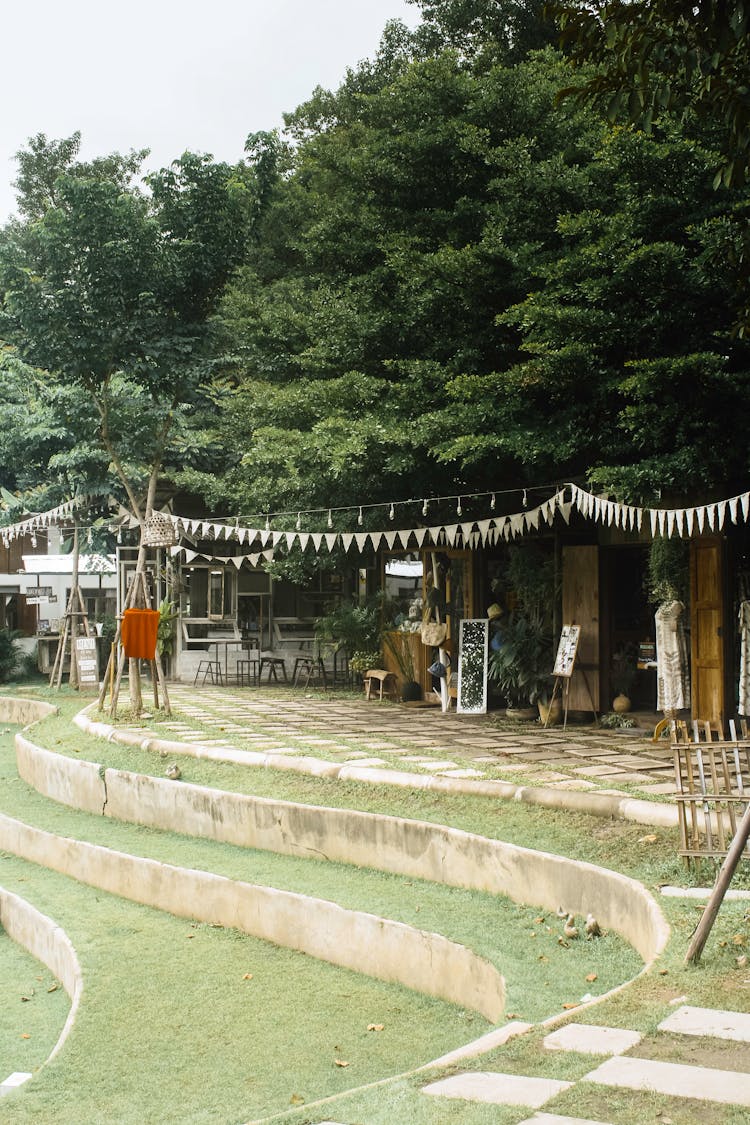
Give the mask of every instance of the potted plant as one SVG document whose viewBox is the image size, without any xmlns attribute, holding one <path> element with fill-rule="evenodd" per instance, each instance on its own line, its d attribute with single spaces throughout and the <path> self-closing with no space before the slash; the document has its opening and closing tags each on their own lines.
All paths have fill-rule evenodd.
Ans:
<svg viewBox="0 0 750 1125">
<path fill-rule="evenodd" d="M 416 678 L 416 674 L 411 641 L 411 633 L 393 631 L 384 634 L 385 644 L 395 660 L 402 678 L 401 697 L 403 702 L 416 702 L 422 700 L 422 688 Z"/>
<path fill-rule="evenodd" d="M 549 691 L 552 662 L 552 639 L 546 623 L 539 616 L 527 616 L 519 611 L 511 615 L 503 631 L 502 645 L 492 652 L 489 663 L 489 673 L 506 702 L 508 718 L 535 718 L 538 712 L 538 703 L 545 700 Z"/>
</svg>

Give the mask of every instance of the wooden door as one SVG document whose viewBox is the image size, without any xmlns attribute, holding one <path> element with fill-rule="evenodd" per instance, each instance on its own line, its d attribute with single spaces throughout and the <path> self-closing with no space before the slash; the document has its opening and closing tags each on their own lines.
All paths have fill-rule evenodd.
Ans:
<svg viewBox="0 0 750 1125">
<path fill-rule="evenodd" d="M 575 624 L 581 627 L 576 667 L 583 670 L 585 677 L 579 671 L 574 673 L 570 684 L 569 707 L 573 710 L 592 711 L 592 705 L 598 712 L 599 706 L 599 565 L 598 546 L 563 546 L 562 557 L 563 570 L 562 601 L 563 624 Z"/>
<path fill-rule="evenodd" d="M 697 719 L 715 719 L 725 722 L 724 678 L 723 599 L 723 546 L 721 538 L 697 538 L 691 542 L 691 684 L 692 716 Z"/>
</svg>

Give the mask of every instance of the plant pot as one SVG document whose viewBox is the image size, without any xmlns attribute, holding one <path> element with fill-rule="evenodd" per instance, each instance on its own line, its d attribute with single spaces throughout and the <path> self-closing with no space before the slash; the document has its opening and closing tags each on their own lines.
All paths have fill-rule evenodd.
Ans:
<svg viewBox="0 0 750 1125">
<path fill-rule="evenodd" d="M 422 690 L 421 686 L 418 682 L 411 680 L 406 680 L 403 685 L 401 695 L 402 702 L 414 702 L 422 700 Z"/>
<path fill-rule="evenodd" d="M 507 718 L 517 721 L 530 721 L 538 718 L 538 708 L 530 707 L 507 707 L 505 713 Z"/>
<path fill-rule="evenodd" d="M 562 722 L 563 714 L 563 707 L 561 698 L 558 695 L 551 703 L 545 702 L 540 699 L 537 703 L 540 721 L 545 726 L 558 725 Z"/>
<path fill-rule="evenodd" d="M 619 693 L 614 699 L 612 705 L 612 710 L 618 714 L 624 714 L 630 711 L 632 705 L 629 697 L 623 693 Z"/>
</svg>

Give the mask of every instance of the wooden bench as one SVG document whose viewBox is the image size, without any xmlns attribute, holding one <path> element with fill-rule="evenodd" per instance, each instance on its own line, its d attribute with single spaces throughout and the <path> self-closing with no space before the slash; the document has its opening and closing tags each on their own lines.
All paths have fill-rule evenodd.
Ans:
<svg viewBox="0 0 750 1125">
<path fill-rule="evenodd" d="M 398 700 L 398 693 L 396 683 L 396 677 L 394 673 L 383 669 L 370 669 L 366 673 L 363 679 L 365 694 L 365 698 L 369 700 L 372 696 L 373 684 L 379 684 L 378 698 L 382 700 L 384 695 Z"/>
</svg>

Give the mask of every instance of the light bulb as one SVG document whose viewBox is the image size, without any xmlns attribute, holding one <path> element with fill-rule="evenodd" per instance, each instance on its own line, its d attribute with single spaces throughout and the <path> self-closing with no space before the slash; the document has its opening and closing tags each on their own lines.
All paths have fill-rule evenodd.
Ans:
<svg viewBox="0 0 750 1125">
<path fill-rule="evenodd" d="M 456 514 L 460 517 L 462 514 L 462 510 L 461 499 L 462 498 L 458 497 L 457 507 L 456 510 Z"/>
<path fill-rule="evenodd" d="M 496 507 L 496 497 L 494 492 L 491 496 L 490 507 L 490 509 L 494 511 Z"/>
<path fill-rule="evenodd" d="M 116 541 L 119 544 L 123 543 L 122 542 L 122 530 L 119 526 L 117 530 Z"/>
<path fill-rule="evenodd" d="M 528 507 L 527 506 L 527 493 L 526 489 L 523 490 L 522 503 L 524 508 Z"/>
<path fill-rule="evenodd" d="M 389 511 L 389 519 L 392 520 L 395 518 L 395 511 L 393 503 L 391 503 Z"/>
<path fill-rule="evenodd" d="M 422 515 L 426 517 L 428 513 L 428 509 L 429 503 L 427 499 L 426 498 L 423 502 L 422 511 Z"/>
<path fill-rule="evenodd" d="M 332 514 L 330 509 L 329 508 L 328 514 L 327 525 L 329 529 L 333 527 Z"/>
<path fill-rule="evenodd" d="M 362 508 L 360 505 L 358 515 L 358 519 L 357 521 L 360 526 L 363 524 L 363 517 Z"/>
<path fill-rule="evenodd" d="M 270 530 L 270 515 L 267 515 L 265 523 L 265 530 L 268 531 Z"/>
<path fill-rule="evenodd" d="M 31 540 L 31 545 L 32 549 L 36 549 L 37 547 L 37 539 L 36 535 L 32 533 Z"/>
<path fill-rule="evenodd" d="M 297 531 L 299 531 L 301 527 L 301 513 L 298 513 L 295 526 Z"/>
</svg>

